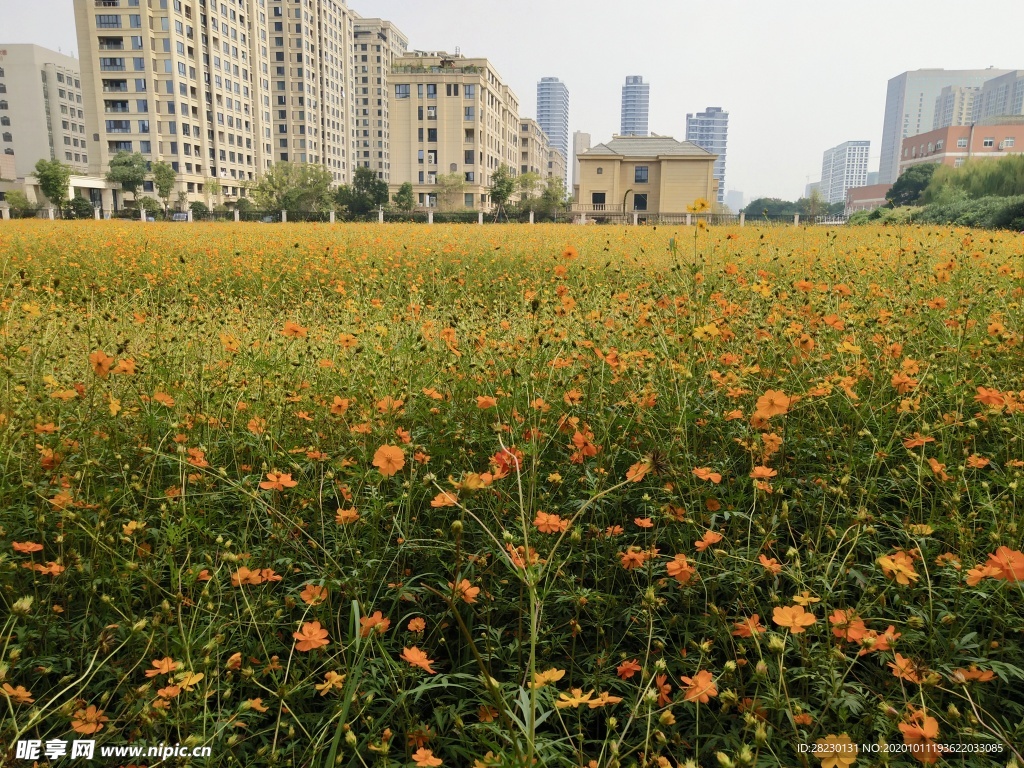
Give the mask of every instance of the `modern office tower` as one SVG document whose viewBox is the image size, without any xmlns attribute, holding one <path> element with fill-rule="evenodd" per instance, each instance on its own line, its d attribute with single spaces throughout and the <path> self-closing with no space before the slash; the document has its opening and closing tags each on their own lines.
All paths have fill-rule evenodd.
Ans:
<svg viewBox="0 0 1024 768">
<path fill-rule="evenodd" d="M 933 129 L 936 100 L 945 86 L 980 87 L 987 80 L 1006 74 L 1009 70 L 989 68 L 978 70 L 921 69 L 902 73 L 888 81 L 879 173 L 879 183 L 893 183 L 898 176 L 902 140 L 907 137 L 927 132 Z"/>
<path fill-rule="evenodd" d="M 649 83 L 644 83 L 642 76 L 628 76 L 622 88 L 620 136 L 648 136 L 649 97 L 650 89 Z"/>
<path fill-rule="evenodd" d="M 542 178 L 546 178 L 551 146 L 548 136 L 537 121 L 529 118 L 520 118 L 520 131 L 518 140 L 520 157 L 519 173 L 524 174 L 528 172 L 536 173 Z"/>
<path fill-rule="evenodd" d="M 709 107 L 703 112 L 686 115 L 686 140 L 695 144 L 719 156 L 715 163 L 715 177 L 718 181 L 718 204 L 724 204 L 725 194 L 725 176 L 729 113 L 718 107 Z"/>
<path fill-rule="evenodd" d="M 976 87 L 946 86 L 940 92 L 936 100 L 933 121 L 933 130 L 947 127 L 968 125 L 972 122 L 975 99 L 980 89 Z"/>
<path fill-rule="evenodd" d="M 437 206 L 437 179 L 439 174 L 460 173 L 465 178 L 460 208 L 487 208 L 492 174 L 502 165 L 508 165 L 516 175 L 522 163 L 519 149 L 520 121 L 517 97 L 488 60 L 438 52 L 412 51 L 394 60 L 390 80 L 391 179 L 389 183 L 392 195 L 403 182 L 411 182 L 418 206 Z"/>
<path fill-rule="evenodd" d="M 866 185 L 868 173 L 867 169 L 870 146 L 870 141 L 848 141 L 827 150 L 823 153 L 822 174 L 820 184 L 821 194 L 828 203 L 845 202 L 847 189 Z"/>
<path fill-rule="evenodd" d="M 305 155 L 321 156 L 319 126 L 313 134 L 304 127 L 317 124 L 321 108 L 320 79 L 327 75 L 307 62 L 309 31 L 316 23 L 307 10 L 287 8 L 264 0 L 152 0 L 101 0 L 74 3 L 79 43 L 86 125 L 96 126 L 90 138 L 89 165 L 91 174 L 102 176 L 118 151 L 140 152 L 148 162 L 168 162 L 178 173 L 177 191 L 194 200 L 203 200 L 206 181 L 214 179 L 227 202 L 244 195 L 245 187 L 276 158 L 280 140 L 290 142 L 300 137 L 318 148 L 305 147 Z M 292 114 L 305 115 L 308 122 L 290 119 Z M 274 68 L 269 67 L 273 48 Z"/>
<path fill-rule="evenodd" d="M 569 153 L 569 95 L 567 87 L 556 77 L 543 77 L 537 84 L 537 121 L 541 128 L 545 132 L 552 147 L 561 152 L 563 158 L 567 158 Z"/>
<path fill-rule="evenodd" d="M 579 183 L 580 175 L 580 165 L 578 159 L 578 155 L 591 148 L 591 134 L 579 131 L 574 131 L 573 136 L 572 161 L 573 172 L 572 179 L 572 183 L 573 189 Z"/>
<path fill-rule="evenodd" d="M 742 191 L 738 190 L 730 190 L 726 193 L 725 200 L 725 205 L 735 213 L 739 213 L 745 206 L 745 197 Z"/>
<path fill-rule="evenodd" d="M 361 18 L 356 15 L 354 25 L 354 46 L 352 100 L 352 164 L 373 169 L 381 180 L 390 181 L 390 140 L 389 87 L 391 67 L 395 58 L 403 56 L 409 47 L 407 37 L 389 21 L 375 18 Z"/>
<path fill-rule="evenodd" d="M 31 175 L 38 160 L 59 160 L 72 168 L 74 173 L 85 173 L 96 144 L 90 141 L 91 125 L 86 119 L 79 63 L 77 59 L 35 45 L 25 44 L 0 45 L 0 150 L 6 158 L 12 159 L 16 175 L 20 177 Z M 9 172 L 10 160 L 5 165 Z"/>
<path fill-rule="evenodd" d="M 1024 70 L 1015 70 L 985 81 L 982 85 L 974 101 L 972 122 L 979 123 L 989 121 L 993 118 L 1024 115 Z"/>
</svg>

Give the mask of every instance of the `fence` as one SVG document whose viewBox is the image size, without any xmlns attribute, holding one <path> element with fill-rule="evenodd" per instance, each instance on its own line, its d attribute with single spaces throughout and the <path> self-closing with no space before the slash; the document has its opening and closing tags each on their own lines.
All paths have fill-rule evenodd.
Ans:
<svg viewBox="0 0 1024 768">
<path fill-rule="evenodd" d="M 754 226 L 829 226 L 846 225 L 848 216 L 763 215 L 747 217 L 743 214 L 622 212 L 618 211 L 572 211 L 560 210 L 550 213 L 513 210 L 503 211 L 498 215 L 476 210 L 445 211 L 429 210 L 398 211 L 390 210 L 373 212 L 363 216 L 327 211 L 276 211 L 247 209 L 230 211 L 146 211 L 145 221 L 289 223 L 296 222 L 330 223 L 367 222 L 390 223 L 453 223 L 476 224 L 503 223 L 563 223 L 609 225 L 661 225 Z M 36 208 L 18 209 L 3 207 L 0 211 L 4 220 L 34 218 L 49 219 L 77 217 L 65 210 L 63 217 L 52 208 Z M 143 221 L 142 211 L 136 209 L 107 210 L 96 208 L 91 218 Z"/>
</svg>

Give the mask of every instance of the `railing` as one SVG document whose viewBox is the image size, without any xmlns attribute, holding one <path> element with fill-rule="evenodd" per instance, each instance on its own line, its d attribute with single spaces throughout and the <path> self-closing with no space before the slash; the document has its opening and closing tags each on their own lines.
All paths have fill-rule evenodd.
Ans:
<svg viewBox="0 0 1024 768">
<path fill-rule="evenodd" d="M 95 7 L 109 8 L 116 7 L 120 7 L 120 0 L 95 0 Z"/>
<path fill-rule="evenodd" d="M 572 212 L 581 214 L 598 212 L 601 213 L 621 213 L 625 212 L 622 204 L 603 204 L 599 203 L 593 204 L 584 204 L 578 203 L 572 205 Z"/>
</svg>

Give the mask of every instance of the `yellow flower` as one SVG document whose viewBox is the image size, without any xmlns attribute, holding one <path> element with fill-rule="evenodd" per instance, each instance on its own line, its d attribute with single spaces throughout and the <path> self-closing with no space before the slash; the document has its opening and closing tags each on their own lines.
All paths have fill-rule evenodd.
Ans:
<svg viewBox="0 0 1024 768">
<path fill-rule="evenodd" d="M 858 749 L 847 734 L 843 733 L 839 735 L 830 734 L 816 742 L 816 748 L 813 755 L 821 761 L 821 768 L 848 768 L 856 762 Z"/>
</svg>

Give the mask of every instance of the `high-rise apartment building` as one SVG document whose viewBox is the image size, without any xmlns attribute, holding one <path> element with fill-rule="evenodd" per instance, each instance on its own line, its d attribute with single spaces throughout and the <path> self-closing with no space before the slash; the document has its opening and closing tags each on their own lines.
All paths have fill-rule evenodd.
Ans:
<svg viewBox="0 0 1024 768">
<path fill-rule="evenodd" d="M 551 146 L 559 151 L 563 158 L 567 158 L 569 153 L 569 95 L 567 87 L 556 77 L 543 77 L 537 84 L 537 121 L 549 139 Z"/>
<path fill-rule="evenodd" d="M 542 178 L 547 177 L 547 167 L 551 146 L 548 136 L 537 121 L 529 118 L 521 118 L 519 140 L 520 164 L 519 169 L 520 175 L 529 172 L 535 173 Z"/>
<path fill-rule="evenodd" d="M 870 141 L 848 141 L 827 150 L 823 153 L 822 174 L 820 184 L 821 194 L 828 203 L 845 202 L 847 189 L 863 186 L 867 183 Z"/>
<path fill-rule="evenodd" d="M 546 177 L 551 177 L 561 179 L 564 190 L 565 188 L 565 180 L 567 176 L 567 165 L 565 157 L 560 150 L 553 147 L 549 147 L 548 152 Z"/>
<path fill-rule="evenodd" d="M 71 167 L 75 173 L 86 173 L 90 156 L 96 148 L 90 137 L 92 123 L 87 122 L 79 64 L 77 59 L 35 45 L 23 44 L 0 45 L 0 150 L 6 158 L 12 158 L 17 177 L 24 177 L 33 174 L 36 161 L 56 159 Z"/>
<path fill-rule="evenodd" d="M 431 207 L 437 204 L 437 179 L 440 174 L 460 173 L 464 178 L 462 208 L 487 207 L 492 174 L 502 165 L 508 165 L 516 175 L 522 165 L 519 147 L 521 124 L 517 97 L 488 60 L 438 52 L 412 51 L 394 60 L 390 77 L 391 174 L 390 183 L 392 195 L 404 181 L 413 185 L 415 199 L 420 206 Z"/>
<path fill-rule="evenodd" d="M 901 143 L 904 138 L 932 130 L 937 97 L 945 86 L 980 87 L 987 80 L 1007 73 L 1009 70 L 989 68 L 978 70 L 921 69 L 902 73 L 888 81 L 879 173 L 879 183 L 892 183 L 897 179 L 900 160 Z"/>
<path fill-rule="evenodd" d="M 390 135 L 389 93 L 390 73 L 394 59 L 405 55 L 408 49 L 408 39 L 391 22 L 376 18 L 361 18 L 355 15 L 354 32 L 352 103 L 352 162 L 355 167 L 361 166 L 373 169 L 381 180 L 390 181 Z"/>
<path fill-rule="evenodd" d="M 1024 70 L 1014 70 L 985 81 L 979 90 L 974 102 L 972 121 L 978 123 L 999 117 L 1024 115 Z"/>
<path fill-rule="evenodd" d="M 979 91 L 978 87 L 950 86 L 944 86 L 936 99 L 933 121 L 933 129 L 945 128 L 945 127 L 969 125 L 973 119 L 973 112 L 975 99 Z"/>
<path fill-rule="evenodd" d="M 642 76 L 628 76 L 622 88 L 621 107 L 620 136 L 648 136 L 648 121 L 650 97 L 650 83 L 644 83 Z"/>
<path fill-rule="evenodd" d="M 724 204 L 725 194 L 725 179 L 729 113 L 718 107 L 709 107 L 703 112 L 686 115 L 686 140 L 695 144 L 717 155 L 714 170 L 714 175 L 718 182 L 718 204 Z"/>
<path fill-rule="evenodd" d="M 227 201 L 244 194 L 245 186 L 277 158 L 281 140 L 289 143 L 304 136 L 306 156 L 322 157 L 319 117 L 324 107 L 320 89 L 325 73 L 312 62 L 314 44 L 319 52 L 320 38 L 311 38 L 310 30 L 321 25 L 308 8 L 264 0 L 100 0 L 75 3 L 87 126 L 96 126 L 90 138 L 89 164 L 91 174 L 104 175 L 118 151 L 139 152 L 150 162 L 165 161 L 178 172 L 177 192 L 201 200 L 208 179 L 215 179 Z"/>
<path fill-rule="evenodd" d="M 573 134 L 573 140 L 572 163 L 573 169 L 572 182 L 573 188 L 579 184 L 580 176 L 580 164 L 577 156 L 591 148 L 591 135 L 585 132 L 575 131 Z"/>
</svg>

